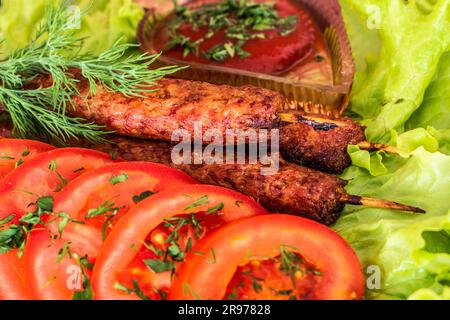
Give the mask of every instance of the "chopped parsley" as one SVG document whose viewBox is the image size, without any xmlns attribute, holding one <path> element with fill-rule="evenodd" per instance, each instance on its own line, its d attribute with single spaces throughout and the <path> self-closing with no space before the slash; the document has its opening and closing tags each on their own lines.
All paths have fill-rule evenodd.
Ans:
<svg viewBox="0 0 450 320">
<path fill-rule="evenodd" d="M 139 285 L 136 279 L 131 280 L 133 284 L 133 288 L 128 288 L 122 284 L 118 283 L 115 283 L 115 289 L 126 292 L 126 293 L 130 294 L 134 294 L 136 295 L 143 300 L 152 300 L 147 296 L 145 295 L 139 286 Z"/>
<path fill-rule="evenodd" d="M 17 168 L 21 165 L 22 165 L 24 161 L 21 157 L 15 164 L 15 168 Z"/>
<path fill-rule="evenodd" d="M 258 3 L 253 1 L 237 0 L 225 0 L 219 2 L 206 4 L 193 8 L 187 6 L 179 5 L 175 0 L 175 7 L 172 18 L 168 21 L 168 29 L 169 41 L 167 45 L 168 49 L 176 47 L 182 48 L 184 57 L 192 53 L 197 56 L 200 54 L 199 49 L 200 44 L 206 40 L 211 38 L 220 31 L 225 33 L 225 41 L 202 53 L 204 57 L 210 60 L 221 62 L 229 58 L 233 58 L 237 56 L 243 59 L 251 54 L 243 49 L 247 41 L 254 39 L 265 39 L 266 35 L 263 31 L 276 30 L 280 36 L 285 36 L 295 31 L 297 27 L 297 16 L 291 15 L 280 19 L 273 3 Z M 193 31 L 197 31 L 201 28 L 208 28 L 205 36 L 194 40 L 186 36 L 181 34 L 180 29 L 185 25 L 190 25 Z"/>
<path fill-rule="evenodd" d="M 134 195 L 132 198 L 133 202 L 137 204 L 138 203 L 155 194 L 155 193 L 149 190 L 143 192 L 138 195 Z"/>
<path fill-rule="evenodd" d="M 205 195 L 196 200 L 191 204 L 183 209 L 185 211 L 187 211 L 196 207 L 201 206 L 208 203 L 208 197 L 209 196 Z"/>
<path fill-rule="evenodd" d="M 38 198 L 36 202 L 29 204 L 29 206 L 36 205 L 35 211 L 25 213 L 16 223 L 11 223 L 5 228 L 6 224 L 10 223 L 16 217 L 13 213 L 0 221 L 0 254 L 5 253 L 13 249 L 19 249 L 19 256 L 22 253 L 26 240 L 28 234 L 35 225 L 42 223 L 41 216 L 45 213 L 53 211 L 53 197 L 48 196 Z"/>
<path fill-rule="evenodd" d="M 301 271 L 301 264 L 303 264 L 303 261 L 301 257 L 288 249 L 292 249 L 298 251 L 296 248 L 284 245 L 280 245 L 279 249 L 280 251 L 280 255 L 281 261 L 280 270 L 290 276 L 294 288 L 296 287 L 295 274 L 297 271 Z"/>
<path fill-rule="evenodd" d="M 72 258 L 72 254 L 70 248 L 71 241 L 65 241 L 65 242 L 62 248 L 58 251 L 57 262 L 60 263 L 67 255 L 71 260 Z"/>
<path fill-rule="evenodd" d="M 26 147 L 23 152 L 22 155 L 22 157 L 25 157 L 29 155 L 30 153 L 30 151 L 28 147 Z"/>
<path fill-rule="evenodd" d="M 145 265 L 149 267 L 152 270 L 157 273 L 159 273 L 173 270 L 174 268 L 174 263 L 171 261 L 163 261 L 159 259 L 145 259 L 144 261 Z"/>
<path fill-rule="evenodd" d="M 110 200 L 106 200 L 105 202 L 96 208 L 93 208 L 89 210 L 85 218 L 86 219 L 88 219 L 96 217 L 101 215 L 105 215 L 106 213 L 111 212 L 115 215 L 121 208 L 115 206 L 115 203 Z"/>
<path fill-rule="evenodd" d="M 207 213 L 206 211 L 206 215 L 207 215 L 220 212 L 224 207 L 224 203 L 222 202 L 212 207 L 208 208 Z"/>
<path fill-rule="evenodd" d="M 119 183 L 124 182 L 128 180 L 128 175 L 126 174 L 121 174 L 111 177 L 109 181 L 111 185 L 115 185 Z"/>
</svg>

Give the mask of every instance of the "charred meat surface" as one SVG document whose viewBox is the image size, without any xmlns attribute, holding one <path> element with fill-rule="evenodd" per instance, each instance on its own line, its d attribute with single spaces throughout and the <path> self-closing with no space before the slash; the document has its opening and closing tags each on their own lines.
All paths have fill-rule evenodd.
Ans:
<svg viewBox="0 0 450 320">
<path fill-rule="evenodd" d="M 224 136 L 227 129 L 238 129 L 244 131 L 251 129 L 280 129 L 280 149 L 285 159 L 291 162 L 330 173 L 341 173 L 351 162 L 347 150 L 347 145 L 364 141 L 364 128 L 349 118 L 335 119 L 324 116 L 295 114 L 297 123 L 284 125 L 279 115 L 285 103 L 284 96 L 271 90 L 249 86 L 237 87 L 210 84 L 204 82 L 176 79 L 161 79 L 154 88 L 156 91 L 146 93 L 145 98 L 127 97 L 120 94 L 108 92 L 98 85 L 96 94 L 85 99 L 89 86 L 88 81 L 78 74 L 80 95 L 73 98 L 75 108 L 68 108 L 67 112 L 72 116 L 83 118 L 104 126 L 108 130 L 120 135 L 167 141 L 172 141 L 172 133 L 183 128 L 192 140 L 199 131 L 195 129 L 196 124 L 201 124 L 201 135 L 211 129 L 216 130 Z M 48 85 L 51 79 L 43 77 L 36 81 L 40 85 Z"/>
<path fill-rule="evenodd" d="M 126 161 L 146 161 L 159 163 L 173 167 L 183 171 L 202 183 L 222 186 L 236 190 L 257 200 L 271 212 L 280 212 L 307 217 L 328 225 L 335 223 L 343 208 L 344 204 L 340 199 L 346 194 L 344 188 L 347 182 L 334 176 L 286 162 L 281 159 L 279 172 L 271 175 L 261 175 L 260 171 L 263 165 L 259 163 L 255 164 L 173 164 L 171 157 L 172 144 L 166 142 L 137 139 L 118 136 L 109 136 L 111 143 L 95 144 L 87 142 L 75 141 L 70 143 L 71 146 L 90 148 L 108 153 L 113 153 Z M 0 123 L 0 135 L 8 138 L 12 137 L 10 124 Z"/>
<path fill-rule="evenodd" d="M 357 144 L 365 139 L 364 128 L 350 118 L 339 118 L 338 121 L 332 118 L 321 115 L 308 115 L 308 118 L 299 119 L 298 123 L 289 124 L 280 128 L 280 150 L 283 156 L 286 160 L 294 163 L 330 173 L 340 173 L 352 163 L 346 147 L 351 144 Z"/>
</svg>

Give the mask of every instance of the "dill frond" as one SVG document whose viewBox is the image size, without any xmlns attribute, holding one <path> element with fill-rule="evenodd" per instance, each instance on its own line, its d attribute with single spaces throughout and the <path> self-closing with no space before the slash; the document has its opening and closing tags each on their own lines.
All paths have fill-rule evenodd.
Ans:
<svg viewBox="0 0 450 320">
<path fill-rule="evenodd" d="M 70 139 L 84 139 L 95 142 L 101 141 L 106 133 L 102 127 L 79 118 L 70 117 L 66 115 L 67 108 L 73 107 L 72 97 L 81 94 L 77 88 L 77 80 L 68 70 L 78 69 L 89 82 L 90 88 L 88 95 L 95 94 L 97 85 L 101 85 L 110 92 L 118 92 L 128 97 L 140 97 L 146 92 L 150 92 L 149 87 L 164 76 L 178 72 L 182 67 L 172 66 L 155 69 L 150 69 L 151 64 L 157 59 L 158 55 L 134 53 L 135 44 L 124 44 L 120 39 L 109 49 L 98 56 L 79 53 L 83 39 L 77 38 L 75 30 L 67 27 L 70 20 L 69 1 L 63 1 L 60 5 L 50 4 L 45 18 L 28 45 L 12 53 L 6 60 L 0 61 L 0 103 L 10 115 L 14 126 L 14 134 L 18 137 L 30 137 L 56 141 L 62 144 Z M 53 80 L 51 86 L 28 89 L 24 87 L 40 75 L 50 75 Z"/>
</svg>

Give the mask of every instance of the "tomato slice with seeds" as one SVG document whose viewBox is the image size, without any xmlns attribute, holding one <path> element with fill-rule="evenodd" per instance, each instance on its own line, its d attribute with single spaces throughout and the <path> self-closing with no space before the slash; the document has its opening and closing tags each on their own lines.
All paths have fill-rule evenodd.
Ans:
<svg viewBox="0 0 450 320">
<path fill-rule="evenodd" d="M 2 178 L 15 169 L 15 167 L 26 161 L 32 159 L 36 155 L 40 153 L 50 151 L 56 148 L 52 146 L 41 142 L 31 140 L 23 139 L 0 139 L 0 178 Z"/>
<path fill-rule="evenodd" d="M 186 185 L 196 183 L 196 181 L 186 174 L 178 170 L 163 165 L 146 162 L 124 162 L 111 164 L 84 174 L 72 181 L 60 192 L 54 196 L 54 213 L 65 212 L 71 218 L 101 227 L 105 221 L 105 217 L 114 214 L 114 220 L 110 219 L 111 223 L 116 220 L 137 203 L 154 194 L 168 188 L 181 188 Z"/>
<path fill-rule="evenodd" d="M 0 300 L 25 300 L 31 298 L 26 287 L 24 278 L 23 265 L 17 254 L 18 254 L 17 250 L 11 250 L 7 252 L 0 254 Z"/>
<path fill-rule="evenodd" d="M 174 189 L 163 191 L 143 201 L 128 211 L 117 223 L 112 230 L 99 253 L 94 267 L 92 279 L 92 285 L 96 299 L 136 299 L 140 298 L 163 299 L 167 295 L 171 285 L 171 281 L 186 253 L 211 230 L 237 219 L 267 213 L 257 202 L 237 192 L 217 186 L 201 185 L 189 185 L 184 190 Z"/>
<path fill-rule="evenodd" d="M 71 281 L 67 286 L 68 279 L 71 275 L 66 270 L 76 270 L 76 259 L 66 259 L 62 262 L 56 263 L 58 252 L 66 245 L 72 254 L 81 257 L 87 256 L 89 264 L 94 262 L 104 237 L 103 227 L 105 222 L 116 221 L 131 207 L 147 197 L 168 187 L 181 188 L 196 181 L 187 175 L 175 169 L 157 164 L 141 162 L 127 162 L 110 164 L 83 174 L 69 183 L 63 190 L 55 195 L 53 205 L 54 216 L 50 218 L 47 231 L 35 232 L 29 237 L 24 254 L 27 268 L 27 279 L 31 284 L 33 294 L 36 299 L 70 299 L 75 293 L 80 291 L 80 283 L 75 287 Z M 49 234 L 57 235 L 60 230 L 60 224 L 66 219 L 62 233 L 62 239 L 52 240 Z M 90 279 L 90 270 L 85 270 L 86 281 Z M 114 221 L 106 218 L 113 213 Z M 46 261 L 54 262 L 47 266 Z"/>
<path fill-rule="evenodd" d="M 25 279 L 27 287 L 32 299 L 47 300 L 66 300 L 73 299 L 76 293 L 91 292 L 86 285 L 89 281 L 92 265 L 99 250 L 102 244 L 97 228 L 92 226 L 74 223 L 69 222 L 66 228 L 59 234 L 52 233 L 49 228 L 43 226 L 37 227 L 31 230 L 25 246 L 23 257 L 23 262 L 25 269 Z M 52 218 L 48 217 L 45 221 L 50 222 Z"/>
<path fill-rule="evenodd" d="M 89 170 L 97 168 L 113 162 L 110 155 L 97 151 L 79 148 L 64 148 L 42 153 L 21 165 L 15 170 L 6 176 L 0 183 L 0 219 L 4 218 L 13 213 L 19 218 L 27 212 L 35 210 L 35 204 L 37 199 L 43 196 L 49 196 L 61 190 L 68 182 Z"/>
<path fill-rule="evenodd" d="M 233 222 L 211 233 L 194 247 L 179 270 L 169 294 L 169 299 L 352 299 L 361 299 L 364 292 L 364 279 L 359 261 L 350 246 L 336 233 L 327 227 L 308 219 L 284 214 L 272 214 L 253 217 Z M 204 254 L 194 254 L 200 251 Z"/>
</svg>

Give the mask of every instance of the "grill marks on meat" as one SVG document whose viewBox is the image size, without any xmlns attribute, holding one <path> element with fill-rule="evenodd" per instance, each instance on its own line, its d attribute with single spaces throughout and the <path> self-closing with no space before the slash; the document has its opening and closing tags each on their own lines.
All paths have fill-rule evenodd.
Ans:
<svg viewBox="0 0 450 320">
<path fill-rule="evenodd" d="M 172 141 L 172 134 L 175 130 L 184 129 L 194 139 L 194 123 L 202 123 L 202 135 L 209 129 L 216 129 L 224 136 L 227 129 L 239 129 L 244 131 L 250 129 L 280 129 L 280 149 L 284 158 L 288 161 L 330 173 L 340 173 L 352 163 L 346 149 L 349 144 L 356 144 L 365 140 L 364 128 L 349 118 L 336 119 L 320 115 L 298 115 L 300 122 L 282 126 L 278 113 L 283 110 L 285 100 L 282 95 L 273 91 L 252 86 L 234 87 L 223 85 L 216 85 L 203 82 L 168 78 L 160 80 L 154 88 L 156 91 L 144 94 L 146 98 L 126 97 L 119 93 L 110 93 L 98 85 L 96 94 L 86 99 L 89 89 L 89 82 L 78 73 L 73 71 L 79 83 L 80 96 L 73 97 L 75 109 L 68 108 L 69 115 L 79 117 L 105 126 L 108 130 L 120 135 L 167 141 Z M 34 82 L 44 86 L 50 85 L 50 77 L 42 77 Z M 320 121 L 309 120 L 311 117 Z"/>
<path fill-rule="evenodd" d="M 344 187 L 347 182 L 335 176 L 319 172 L 280 160 L 280 169 L 276 174 L 265 176 L 260 174 L 262 164 L 209 164 L 191 165 L 187 164 L 175 165 L 171 159 L 171 152 L 172 144 L 166 142 L 145 140 L 116 136 L 109 136 L 111 144 L 93 144 L 88 142 L 76 141 L 70 142 L 71 146 L 90 148 L 108 153 L 114 152 L 121 158 L 128 161 L 147 161 L 159 163 L 173 167 L 183 171 L 202 183 L 217 185 L 237 190 L 259 201 L 264 207 L 273 212 L 283 212 L 295 215 L 301 215 L 329 225 L 335 223 L 343 208 L 342 196 L 346 194 Z M 0 123 L 0 136 L 11 138 L 11 127 L 9 123 Z"/>
<path fill-rule="evenodd" d="M 85 96 L 88 92 L 89 86 L 88 82 L 79 75 L 76 76 L 80 81 L 78 86 L 81 95 L 74 98 L 75 109 L 68 110 L 69 115 L 83 118 L 104 126 L 118 134 L 136 137 L 172 141 L 172 132 L 178 129 L 185 129 L 190 133 L 194 133 L 194 123 L 199 122 L 202 126 L 202 133 L 209 129 L 215 129 L 224 135 L 227 129 L 271 129 L 279 126 L 278 112 L 284 104 L 284 98 L 278 93 L 266 89 L 249 86 L 237 88 L 225 85 L 220 86 L 202 82 L 167 78 L 160 80 L 154 88 L 156 91 L 145 93 L 145 98 L 126 97 L 121 94 L 108 92 L 99 85 L 95 95 L 89 97 L 86 104 Z"/>
</svg>

